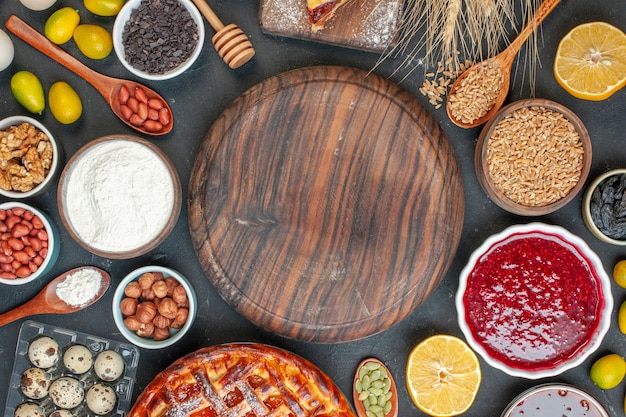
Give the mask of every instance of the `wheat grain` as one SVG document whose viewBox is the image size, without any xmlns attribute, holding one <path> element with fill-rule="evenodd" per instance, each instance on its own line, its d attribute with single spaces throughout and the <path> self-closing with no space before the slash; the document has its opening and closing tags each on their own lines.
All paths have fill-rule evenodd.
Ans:
<svg viewBox="0 0 626 417">
<path fill-rule="evenodd" d="M 540 106 L 531 106 L 515 110 L 498 122 L 487 143 L 487 157 L 488 175 L 497 189 L 509 199 L 524 206 L 539 207 L 554 203 L 569 194 L 581 178 L 584 160 L 584 151 L 581 139 L 573 124 L 562 113 Z"/>
</svg>

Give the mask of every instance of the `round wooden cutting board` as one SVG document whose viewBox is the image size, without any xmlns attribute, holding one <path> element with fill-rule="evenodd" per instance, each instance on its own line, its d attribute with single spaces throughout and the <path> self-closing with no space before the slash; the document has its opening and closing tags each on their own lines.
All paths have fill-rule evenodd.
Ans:
<svg viewBox="0 0 626 417">
<path fill-rule="evenodd" d="M 205 273 L 223 298 L 242 315 L 261 327 L 288 338 L 323 343 L 350 341 L 375 334 L 400 321 L 422 304 L 440 282 L 455 254 L 463 225 L 464 197 L 462 179 L 455 155 L 438 123 L 413 96 L 381 77 L 351 68 L 325 66 L 299 69 L 277 75 L 253 87 L 232 103 L 214 123 L 200 146 L 191 175 L 189 190 L 189 225 L 194 248 Z"/>
</svg>

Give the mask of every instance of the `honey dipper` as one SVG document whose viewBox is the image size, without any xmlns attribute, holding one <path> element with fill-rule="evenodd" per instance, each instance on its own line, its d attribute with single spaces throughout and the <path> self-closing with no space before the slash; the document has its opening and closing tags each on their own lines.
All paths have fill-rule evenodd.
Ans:
<svg viewBox="0 0 626 417">
<path fill-rule="evenodd" d="M 212 39 L 212 41 L 220 57 L 233 69 L 240 67 L 251 59 L 255 55 L 255 51 L 251 43 L 245 33 L 235 24 L 224 25 L 208 4 L 203 0 L 192 0 L 216 32 Z"/>
</svg>

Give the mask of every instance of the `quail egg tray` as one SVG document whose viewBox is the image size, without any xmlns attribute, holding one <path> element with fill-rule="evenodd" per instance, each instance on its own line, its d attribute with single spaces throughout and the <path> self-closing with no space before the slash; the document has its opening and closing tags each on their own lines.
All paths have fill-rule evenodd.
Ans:
<svg viewBox="0 0 626 417">
<path fill-rule="evenodd" d="M 21 375 L 28 369 L 35 366 L 28 360 L 28 347 L 32 341 L 41 336 L 48 336 L 54 339 L 59 345 L 60 356 L 57 365 L 49 370 L 53 380 L 62 376 L 71 376 L 80 380 L 84 384 L 85 393 L 92 383 L 102 382 L 112 387 L 116 394 L 117 398 L 116 408 L 105 416 L 108 417 L 124 417 L 130 409 L 135 378 L 139 357 L 139 349 L 133 345 L 58 327 L 27 320 L 21 327 L 17 344 L 13 369 L 10 381 L 4 417 L 13 417 L 17 407 L 24 402 L 32 402 L 39 403 L 44 409 L 46 415 L 55 409 L 48 397 L 38 400 L 29 399 L 21 392 Z M 113 350 L 120 354 L 124 362 L 124 373 L 116 380 L 111 382 L 101 381 L 95 373 L 92 367 L 87 373 L 80 375 L 74 375 L 64 368 L 62 356 L 66 348 L 75 344 L 81 344 L 87 347 L 92 353 L 94 359 L 99 352 L 106 350 Z M 82 404 L 78 408 L 86 411 L 88 416 L 97 416 Z"/>
</svg>

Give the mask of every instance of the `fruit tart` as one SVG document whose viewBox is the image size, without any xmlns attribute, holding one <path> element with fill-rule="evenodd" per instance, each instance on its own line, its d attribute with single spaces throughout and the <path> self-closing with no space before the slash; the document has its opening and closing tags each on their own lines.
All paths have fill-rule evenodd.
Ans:
<svg viewBox="0 0 626 417">
<path fill-rule="evenodd" d="M 286 417 L 314 416 L 319 417 L 356 417 L 347 400 L 329 377 L 308 361 L 284 350 L 261 344 L 236 343 L 203 348 L 179 359 L 155 377 L 146 387 L 128 413 L 128 417 L 172 417 L 176 416 L 205 417 L 219 416 L 242 417 L 281 416 Z"/>
<path fill-rule="evenodd" d="M 307 0 L 308 13 L 313 32 L 317 32 L 324 27 L 325 23 L 333 17 L 338 8 L 348 2 L 350 0 Z"/>
</svg>

